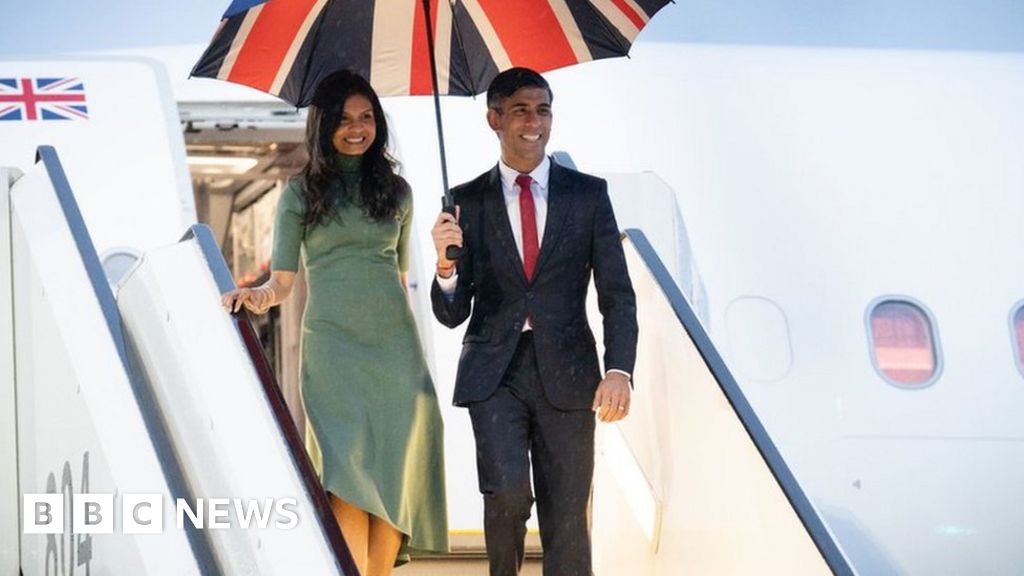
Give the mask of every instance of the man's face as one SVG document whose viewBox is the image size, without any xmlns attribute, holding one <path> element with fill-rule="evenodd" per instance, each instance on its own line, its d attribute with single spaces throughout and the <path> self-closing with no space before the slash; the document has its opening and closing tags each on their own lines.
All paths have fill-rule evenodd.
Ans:
<svg viewBox="0 0 1024 576">
<path fill-rule="evenodd" d="M 502 157 L 506 164 L 522 172 L 532 171 L 543 159 L 552 124 L 552 114 L 550 97 L 546 89 L 537 87 L 525 87 L 518 90 L 503 101 L 500 110 L 490 109 L 487 116 L 490 127 L 496 132 L 501 143 Z"/>
</svg>

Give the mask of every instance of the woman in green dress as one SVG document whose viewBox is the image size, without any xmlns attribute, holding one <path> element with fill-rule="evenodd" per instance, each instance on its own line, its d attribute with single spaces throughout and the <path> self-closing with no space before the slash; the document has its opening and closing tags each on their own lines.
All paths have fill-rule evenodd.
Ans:
<svg viewBox="0 0 1024 576">
<path fill-rule="evenodd" d="M 443 452 L 443 427 L 434 387 L 425 362 L 405 290 L 413 203 L 409 186 L 394 170 L 396 163 L 387 152 L 388 127 L 377 95 L 361 76 L 345 71 L 330 75 L 319 86 L 308 112 L 306 143 L 310 158 L 301 175 L 291 180 L 283 192 L 277 209 L 270 279 L 261 286 L 225 293 L 224 306 L 262 313 L 289 296 L 301 254 L 307 273 L 308 297 L 303 320 L 301 354 L 301 391 L 307 419 L 307 448 L 330 499 L 332 509 L 361 574 L 369 576 L 387 575 L 411 553 L 448 551 Z"/>
</svg>

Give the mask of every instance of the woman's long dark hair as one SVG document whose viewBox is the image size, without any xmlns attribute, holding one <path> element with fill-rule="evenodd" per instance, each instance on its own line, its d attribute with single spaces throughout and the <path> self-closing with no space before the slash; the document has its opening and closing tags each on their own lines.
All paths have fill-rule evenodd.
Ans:
<svg viewBox="0 0 1024 576">
<path fill-rule="evenodd" d="M 308 226 L 327 222 L 336 215 L 328 193 L 333 182 L 342 178 L 335 159 L 339 155 L 332 143 L 333 135 L 341 123 L 345 101 L 353 95 L 362 95 L 371 102 L 376 128 L 376 137 L 362 157 L 359 197 L 365 213 L 374 220 L 381 221 L 394 218 L 397 213 L 402 186 L 394 171 L 397 163 L 387 151 L 388 137 L 388 125 L 378 97 L 368 82 L 361 76 L 347 70 L 331 73 L 319 84 L 307 114 L 306 143 L 309 159 L 302 171 L 303 183 L 302 193 L 306 208 L 303 223 Z"/>
</svg>

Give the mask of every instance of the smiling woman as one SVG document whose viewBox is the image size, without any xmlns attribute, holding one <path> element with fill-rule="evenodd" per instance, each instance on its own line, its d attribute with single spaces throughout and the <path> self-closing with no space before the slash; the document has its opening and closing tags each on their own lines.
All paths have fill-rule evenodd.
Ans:
<svg viewBox="0 0 1024 576">
<path fill-rule="evenodd" d="M 270 280 L 255 289 L 244 288 L 224 294 L 223 303 L 237 310 L 241 305 L 260 314 L 289 297 L 302 259 L 306 272 L 308 296 L 303 322 L 300 368 L 307 450 L 319 473 L 340 528 L 361 574 L 385 576 L 412 552 L 447 552 L 448 538 L 443 455 L 443 425 L 434 387 L 422 351 L 405 287 L 413 202 L 408 184 L 394 172 L 395 163 L 388 152 L 388 125 L 375 92 L 361 76 L 344 70 L 327 77 L 317 89 L 307 119 L 306 144 L 309 160 L 299 177 L 293 178 L 283 191 L 277 209 Z"/>
</svg>

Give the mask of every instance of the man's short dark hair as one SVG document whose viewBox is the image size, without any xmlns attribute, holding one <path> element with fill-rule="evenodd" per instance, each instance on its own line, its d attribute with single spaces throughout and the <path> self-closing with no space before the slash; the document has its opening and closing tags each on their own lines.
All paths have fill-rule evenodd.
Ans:
<svg viewBox="0 0 1024 576">
<path fill-rule="evenodd" d="M 504 100 L 512 95 L 518 90 L 525 87 L 543 88 L 548 92 L 549 100 L 553 100 L 553 93 L 547 81 L 537 72 L 531 69 L 522 67 L 514 67 L 499 73 L 491 82 L 487 92 L 487 104 L 488 108 L 499 110 Z"/>
</svg>

